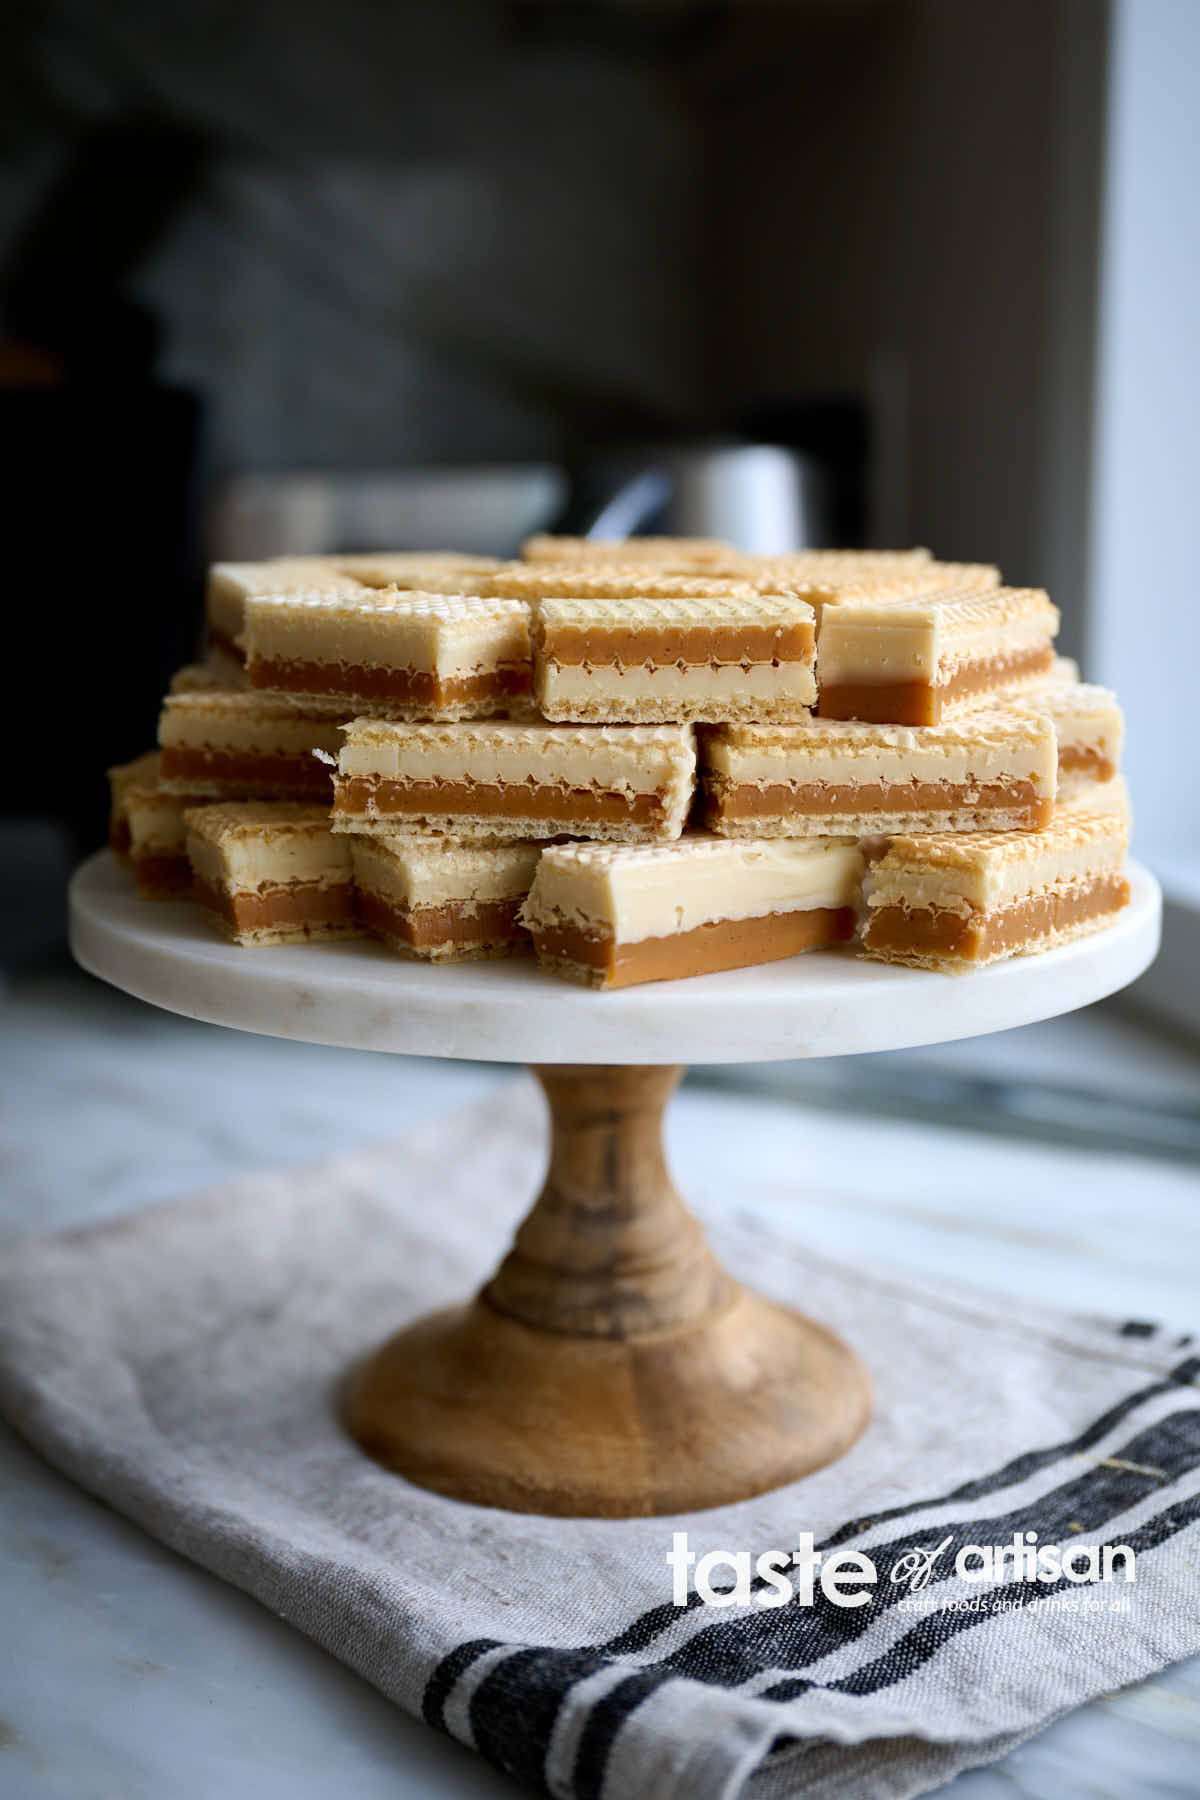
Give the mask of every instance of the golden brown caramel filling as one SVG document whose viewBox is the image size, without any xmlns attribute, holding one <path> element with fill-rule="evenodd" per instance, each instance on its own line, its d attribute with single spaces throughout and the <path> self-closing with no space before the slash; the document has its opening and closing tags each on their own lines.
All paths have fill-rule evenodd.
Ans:
<svg viewBox="0 0 1200 1800">
<path fill-rule="evenodd" d="M 134 860 L 134 869 L 140 894 L 154 898 L 189 896 L 193 890 L 193 871 L 187 854 L 182 851 L 176 853 L 140 853 Z"/>
<path fill-rule="evenodd" d="M 679 629 L 659 628 L 624 629 L 594 626 L 556 626 L 544 632 L 543 649 L 546 659 L 564 666 L 620 664 L 625 667 L 717 664 L 740 665 L 808 660 L 814 648 L 814 627 L 809 620 L 779 628 L 764 624 L 697 625 Z"/>
<path fill-rule="evenodd" d="M 528 944 L 528 934 L 517 920 L 524 898 L 475 902 L 446 902 L 436 906 L 401 907 L 367 888 L 358 889 L 359 916 L 364 924 L 385 938 L 393 938 L 413 949 L 427 949 L 452 944 L 470 946 L 492 943 Z"/>
<path fill-rule="evenodd" d="M 1047 826 L 1054 816 L 1054 802 L 1038 794 L 1032 782 L 1025 780 L 981 784 L 941 782 L 830 784 L 756 784 L 722 780 L 712 782 L 710 793 L 710 817 L 716 821 L 794 815 L 809 817 L 846 814 L 948 811 L 974 807 L 1024 811 L 1031 827 Z"/>
<path fill-rule="evenodd" d="M 1117 772 L 1115 763 L 1101 751 L 1089 746 L 1060 746 L 1058 767 L 1060 774 L 1083 772 L 1102 782 L 1112 779 Z"/>
<path fill-rule="evenodd" d="M 932 684 L 923 681 L 833 682 L 821 686 L 816 711 L 823 718 L 919 726 L 939 724 L 945 703 L 1000 687 L 1014 680 L 1049 671 L 1054 657 L 1050 642 L 1012 654 L 961 664 L 948 682 Z"/>
<path fill-rule="evenodd" d="M 248 666 L 249 681 L 253 689 L 270 688 L 292 692 L 338 695 L 438 708 L 477 701 L 510 699 L 530 693 L 531 673 L 527 664 L 501 666 L 483 673 L 444 681 L 433 672 L 409 668 L 254 657 Z"/>
<path fill-rule="evenodd" d="M 255 891 L 218 891 L 204 883 L 196 882 L 196 895 L 235 932 L 310 926 L 350 925 L 356 921 L 354 886 L 348 881 L 334 884 L 299 883 Z"/>
<path fill-rule="evenodd" d="M 625 793 L 555 784 L 492 784 L 468 782 L 400 780 L 386 777 L 358 776 L 335 779 L 334 816 L 388 815 L 456 815 L 564 820 L 581 824 L 630 820 L 636 823 L 657 823 L 665 816 L 662 796 L 652 792 Z"/>
<path fill-rule="evenodd" d="M 971 962 L 1017 951 L 1043 937 L 1122 909 L 1130 898 L 1129 882 L 1122 876 L 1105 876 L 1093 882 L 1035 896 L 993 912 L 963 915 L 938 908 L 879 907 L 870 911 L 864 935 L 865 946 L 871 950 L 941 956 Z"/>
<path fill-rule="evenodd" d="M 744 919 L 712 921 L 684 932 L 617 945 L 610 933 L 590 933 L 573 924 L 533 924 L 533 938 L 540 958 L 549 962 L 570 964 L 592 986 L 618 988 L 650 981 L 681 978 L 783 959 L 811 948 L 852 938 L 856 924 L 853 907 L 831 909 L 819 908 L 773 913 Z"/>
<path fill-rule="evenodd" d="M 270 753 L 241 750 L 221 750 L 208 747 L 174 746 L 163 748 L 161 770 L 163 779 L 184 779 L 210 783 L 217 782 L 236 788 L 247 798 L 274 797 L 285 793 L 289 796 L 327 798 L 331 789 L 332 770 L 308 751 Z"/>
</svg>

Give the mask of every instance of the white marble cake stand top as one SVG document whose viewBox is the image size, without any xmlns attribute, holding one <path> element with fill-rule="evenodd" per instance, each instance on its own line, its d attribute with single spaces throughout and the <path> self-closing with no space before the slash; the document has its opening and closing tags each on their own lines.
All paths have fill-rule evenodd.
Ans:
<svg viewBox="0 0 1200 1800">
<path fill-rule="evenodd" d="M 71 946 L 82 967 L 118 987 L 173 1012 L 262 1034 L 375 1051 L 506 1062 L 647 1064 L 764 1061 L 888 1050 L 979 1035 L 1074 1010 L 1126 986 L 1151 963 L 1159 942 L 1161 895 L 1153 876 L 1136 864 L 1131 867 L 1132 902 L 1113 927 L 1038 956 L 1013 960 L 967 975 L 953 976 L 874 964 L 843 950 L 816 952 L 753 968 L 608 992 L 592 992 L 544 974 L 525 957 L 438 967 L 398 957 L 370 940 L 246 949 L 221 941 L 195 903 L 143 901 L 130 874 L 103 850 L 79 868 L 71 886 Z"/>
</svg>

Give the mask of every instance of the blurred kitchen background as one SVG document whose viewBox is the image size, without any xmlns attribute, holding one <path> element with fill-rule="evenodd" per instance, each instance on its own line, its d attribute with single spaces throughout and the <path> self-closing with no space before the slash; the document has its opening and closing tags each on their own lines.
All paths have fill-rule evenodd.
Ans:
<svg viewBox="0 0 1200 1800">
<path fill-rule="evenodd" d="M 1167 949 L 1131 1000 L 1153 1034 L 1200 1032 L 1200 787 L 1187 733 L 1200 640 L 1193 516 L 1197 476 L 1200 117 L 1194 104 L 1200 23 L 1196 0 L 451 0 L 438 6 L 285 0 L 163 5 L 161 0 L 10 0 L 3 17 L 0 203 L 0 382 L 12 647 L 8 734 L 16 767 L 1 822 L 0 956 L 15 979 L 62 956 L 64 877 L 104 830 L 104 766 L 149 747 L 168 673 L 197 650 L 204 561 L 336 548 L 457 547 L 506 554 L 533 528 L 714 530 L 755 549 L 824 542 L 931 545 L 940 556 L 998 561 L 1010 581 L 1048 586 L 1065 615 L 1060 646 L 1124 699 L 1138 850 L 1168 883 Z M 1140 1135 L 1195 1150 L 1195 1111 L 1145 1121 Z M 879 1107 L 910 1105 L 880 1074 L 870 1088 Z"/>
</svg>

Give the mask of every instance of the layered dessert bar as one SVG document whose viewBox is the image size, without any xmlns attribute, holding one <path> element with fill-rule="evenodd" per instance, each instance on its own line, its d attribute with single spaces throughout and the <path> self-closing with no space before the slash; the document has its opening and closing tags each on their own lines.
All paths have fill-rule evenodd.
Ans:
<svg viewBox="0 0 1200 1800">
<path fill-rule="evenodd" d="M 1052 719 L 1058 740 L 1059 793 L 1064 796 L 1084 783 L 1107 783 L 1118 773 L 1124 732 L 1124 717 L 1116 695 L 1106 688 L 1080 682 L 1053 678 L 1012 692 L 1015 710 L 1033 710 Z"/>
<path fill-rule="evenodd" d="M 1048 824 L 1053 816 L 1058 752 L 1055 729 L 1050 719 L 1031 710 L 980 707 L 958 720 L 923 728 L 820 720 L 788 725 L 731 725 L 701 735 L 707 825 L 718 834 L 740 837 L 790 837 L 920 831 L 1032 830 Z"/>
<path fill-rule="evenodd" d="M 1116 812 L 1089 813 L 1066 810 L 1041 832 L 897 836 L 872 867 L 864 941 L 865 954 L 875 959 L 940 970 L 964 970 L 1012 956 L 1041 950 L 1105 927 L 1129 901 L 1129 887 L 1125 872 L 1127 826 Z"/>
<path fill-rule="evenodd" d="M 166 697 L 158 727 L 162 757 L 160 783 L 165 791 L 180 793 L 206 789 L 216 798 L 311 799 L 330 803 L 331 768 L 341 744 L 341 724 L 347 718 L 344 701 L 334 703 L 334 710 L 315 711 L 285 698 L 253 692 L 194 691 Z"/>
<path fill-rule="evenodd" d="M 155 749 L 125 763 L 112 766 L 106 771 L 110 797 L 108 847 L 122 862 L 129 863 L 131 838 L 126 798 L 133 787 L 156 787 L 161 765 L 161 753 Z"/>
<path fill-rule="evenodd" d="M 361 923 L 399 953 L 436 961 L 479 959 L 529 950 L 531 940 L 518 918 L 536 871 L 540 845 L 523 843 L 472 844 L 446 839 L 395 836 L 350 838 Z"/>
<path fill-rule="evenodd" d="M 569 563 L 624 563 L 636 566 L 652 565 L 684 571 L 728 562 L 740 556 L 732 546 L 719 540 L 705 538 L 645 537 L 606 540 L 539 533 L 527 538 L 521 546 L 521 557 L 528 562 Z"/>
<path fill-rule="evenodd" d="M 696 753 L 693 730 L 683 726 L 572 727 L 507 722 L 407 725 L 359 718 L 346 727 L 335 780 L 334 823 L 338 831 L 386 834 L 404 829 L 472 839 L 543 840 L 566 836 L 623 841 L 667 840 L 680 836 L 693 792 Z"/>
<path fill-rule="evenodd" d="M 194 877 L 195 893 L 230 939 L 245 946 L 350 936 L 358 931 L 350 843 L 331 832 L 328 808 L 297 803 L 251 802 L 200 806 L 187 811 L 185 819 L 187 850 Z"/>
<path fill-rule="evenodd" d="M 437 591 L 476 592 L 473 586 L 460 586 L 452 590 L 442 590 L 442 580 L 459 580 L 467 582 L 492 573 L 502 565 L 495 558 L 452 552 L 375 552 L 340 555 L 329 559 L 339 572 L 368 586 L 378 588 L 395 587 L 427 591 L 427 579 L 437 580 Z"/>
<path fill-rule="evenodd" d="M 404 718 L 447 719 L 494 715 L 529 696 L 531 681 L 528 609 L 520 600 L 438 595 L 391 588 L 343 596 L 276 596 L 253 599 L 247 605 L 246 632 L 247 665 L 251 687 L 275 689 L 318 699 L 339 698 L 349 702 L 349 710 Z"/>
<path fill-rule="evenodd" d="M 781 959 L 810 948 L 850 939 L 854 931 L 864 861 L 855 842 L 834 839 L 736 842 L 691 834 L 671 846 L 554 846 L 543 852 L 524 913 L 541 964 L 552 972 L 593 987 L 618 988 L 646 981 L 679 978 Z"/>
<path fill-rule="evenodd" d="M 163 899 L 189 898 L 193 892 L 193 874 L 187 850 L 186 814 L 191 807 L 208 805 L 213 797 L 202 792 L 185 795 L 167 794 L 158 785 L 135 785 L 128 793 L 126 802 L 130 833 L 130 860 L 140 893 L 144 898 Z"/>
<path fill-rule="evenodd" d="M 591 599 L 641 599 L 710 598 L 751 595 L 759 591 L 757 578 L 745 573 L 737 576 L 696 573 L 668 573 L 652 566 L 638 567 L 620 564 L 573 565 L 536 563 L 505 566 L 487 579 L 489 592 L 533 602 L 543 599 L 580 596 Z"/>
<path fill-rule="evenodd" d="M 243 638 L 246 602 L 255 596 L 286 593 L 351 594 L 361 591 L 363 584 L 338 571 L 323 558 L 297 557 L 258 562 L 223 562 L 212 565 L 207 576 L 206 611 L 209 645 L 240 661 L 244 659 Z"/>
<path fill-rule="evenodd" d="M 999 588 L 908 597 L 845 591 L 832 597 L 821 610 L 818 627 L 818 711 L 821 717 L 923 726 L 938 724 L 951 711 L 977 704 L 983 696 L 1046 676 L 1051 667 L 1059 614 L 1042 589 Z"/>
<path fill-rule="evenodd" d="M 648 723 L 666 721 L 778 720 L 805 717 L 815 698 L 813 609 L 805 601 L 789 596 L 724 596 L 604 599 L 578 596 L 540 600 L 533 609 L 534 699 L 545 717 L 554 721 Z"/>
</svg>

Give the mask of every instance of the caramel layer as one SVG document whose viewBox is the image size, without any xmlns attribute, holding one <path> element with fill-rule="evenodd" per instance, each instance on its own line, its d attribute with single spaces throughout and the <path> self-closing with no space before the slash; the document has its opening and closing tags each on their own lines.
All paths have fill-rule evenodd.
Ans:
<svg viewBox="0 0 1200 1800">
<path fill-rule="evenodd" d="M 1116 763 L 1095 748 L 1084 746 L 1064 746 L 1060 748 L 1058 765 L 1060 774 L 1085 772 L 1098 781 L 1108 781 L 1117 774 Z"/>
<path fill-rule="evenodd" d="M 128 818 L 122 813 L 114 816 L 110 821 L 108 847 L 123 862 L 128 859 L 131 847 L 131 832 Z"/>
<path fill-rule="evenodd" d="M 134 862 L 134 869 L 140 893 L 145 897 L 157 898 L 187 896 L 193 892 L 193 872 L 188 856 L 182 851 L 178 853 L 150 853 L 139 855 Z"/>
<path fill-rule="evenodd" d="M 408 668 L 274 659 L 257 657 L 249 665 L 250 686 L 305 693 L 334 694 L 437 708 L 479 701 L 504 700 L 529 694 L 532 677 L 528 665 L 507 665 L 466 677 L 443 682 L 434 672 Z"/>
<path fill-rule="evenodd" d="M 962 664 L 948 682 L 932 684 L 919 681 L 836 683 L 821 685 L 816 711 L 823 718 L 920 726 L 940 723 L 944 703 L 1002 686 L 1011 681 L 1049 671 L 1053 660 L 1053 646 L 1048 643 L 1007 656 L 990 658 Z"/>
<path fill-rule="evenodd" d="M 335 779 L 334 816 L 366 815 L 373 809 L 378 814 L 515 817 L 539 820 L 566 819 L 583 824 L 630 820 L 637 823 L 657 823 L 665 816 L 661 795 L 650 791 L 631 794 L 554 784 L 528 783 L 498 784 L 404 780 L 380 777 L 358 776 Z"/>
<path fill-rule="evenodd" d="M 589 933 L 572 926 L 533 925 L 533 937 L 540 958 L 551 962 L 573 964 L 591 985 L 618 988 L 649 981 L 681 978 L 783 959 L 817 946 L 850 939 L 856 929 L 854 908 L 793 910 L 736 920 L 713 921 L 684 932 L 617 945 L 610 934 Z"/>
<path fill-rule="evenodd" d="M 368 889 L 360 887 L 358 891 L 359 917 L 365 925 L 385 938 L 395 939 L 412 949 L 423 950 L 450 944 L 467 946 L 496 942 L 528 943 L 528 935 L 518 920 L 523 898 L 473 903 L 447 902 L 436 906 L 400 907 Z"/>
<path fill-rule="evenodd" d="M 326 885 L 302 883 L 252 892 L 219 892 L 205 883 L 196 882 L 196 896 L 236 932 L 293 927 L 351 924 L 356 921 L 355 890 L 351 882 Z"/>
<path fill-rule="evenodd" d="M 1017 951 L 1037 939 L 1119 910 L 1130 900 L 1129 883 L 1124 877 L 1108 876 L 1080 888 L 1038 895 L 988 914 L 963 915 L 938 908 L 907 909 L 892 905 L 871 910 L 864 934 L 866 949 L 951 957 L 970 962 Z"/>
<path fill-rule="evenodd" d="M 565 666 L 618 664 L 633 668 L 645 665 L 669 666 L 681 663 L 708 666 L 714 663 L 736 665 L 806 661 L 812 656 L 815 628 L 810 620 L 779 628 L 768 625 L 700 625 L 678 629 L 653 628 L 625 629 L 561 626 L 546 631 L 543 648 L 546 659 Z"/>
<path fill-rule="evenodd" d="M 710 815 L 717 820 L 799 815 L 808 817 L 845 814 L 947 811 L 974 807 L 1023 809 L 1032 829 L 1049 825 L 1054 815 L 1054 802 L 1039 795 L 1030 781 L 978 784 L 942 782 L 831 784 L 798 784 L 713 783 L 710 794 Z"/>
<path fill-rule="evenodd" d="M 218 750 L 207 747 L 177 746 L 162 749 L 162 778 L 223 782 L 244 790 L 263 789 L 269 798 L 286 789 L 287 795 L 324 800 L 329 796 L 333 771 L 309 752 L 281 753 Z"/>
</svg>

